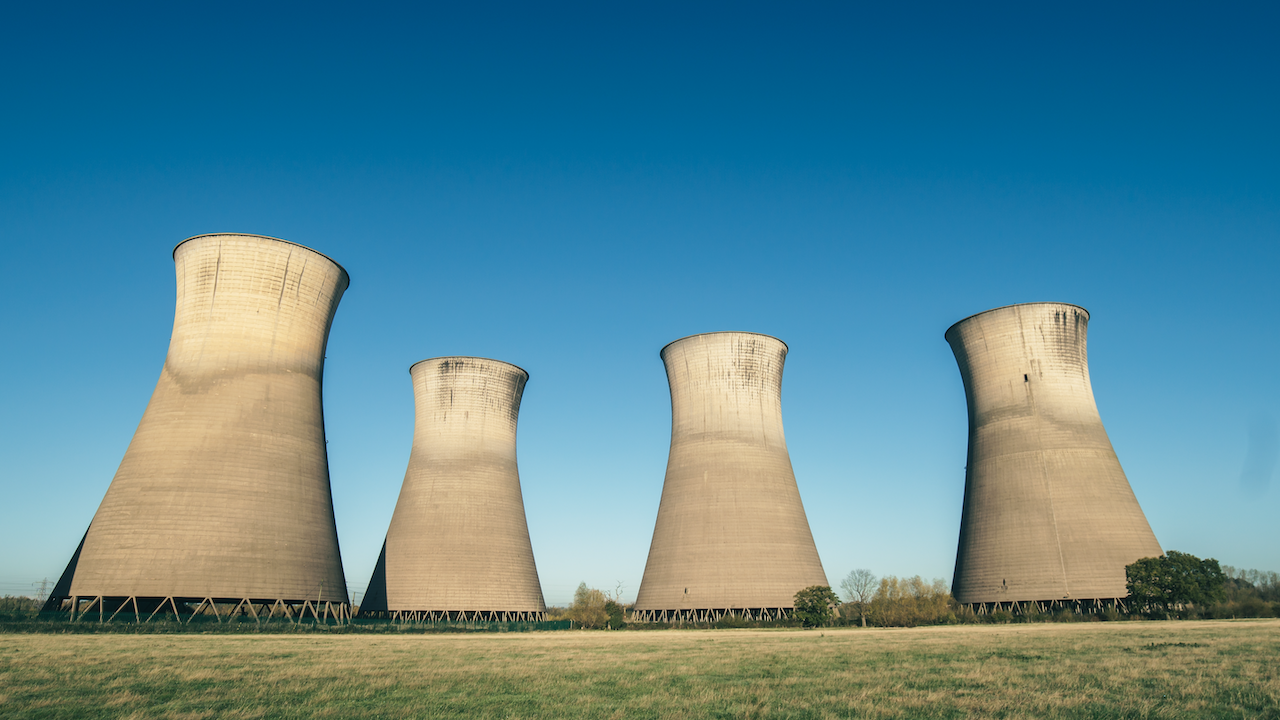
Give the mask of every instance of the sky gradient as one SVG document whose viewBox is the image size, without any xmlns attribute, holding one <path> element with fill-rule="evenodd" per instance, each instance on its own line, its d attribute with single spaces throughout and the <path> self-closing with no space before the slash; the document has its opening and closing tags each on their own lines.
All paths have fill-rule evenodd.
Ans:
<svg viewBox="0 0 1280 720">
<path fill-rule="evenodd" d="M 0 241 L 3 245 L 0 462 L 0 593 L 30 593 L 31 582 L 58 577 L 97 508 L 146 406 L 163 362 L 173 321 L 173 245 L 192 235 L 230 230 L 286 238 L 335 258 L 352 276 L 330 335 L 324 390 L 332 488 L 349 589 L 364 591 L 402 483 L 414 428 L 409 365 L 435 355 L 479 355 L 511 362 L 530 372 L 519 423 L 520 472 L 534 551 L 547 603 L 566 604 L 580 581 L 635 598 L 654 526 L 670 437 L 670 400 L 658 349 L 683 335 L 727 329 L 768 333 L 789 344 L 782 408 L 792 462 L 823 564 L 833 585 L 852 569 L 951 579 L 958 537 L 967 434 L 964 392 L 943 331 L 961 317 L 1002 305 L 1051 299 L 1090 310 L 1089 353 L 1094 392 L 1113 445 L 1161 545 L 1238 566 L 1280 571 L 1277 420 L 1280 416 L 1280 92 L 1279 9 L 1264 3 L 948 7 L 943 4 L 699 4 L 528 7 L 223 3 L 181 8 L 168 5 L 13 7 L 0 25 Z"/>
</svg>

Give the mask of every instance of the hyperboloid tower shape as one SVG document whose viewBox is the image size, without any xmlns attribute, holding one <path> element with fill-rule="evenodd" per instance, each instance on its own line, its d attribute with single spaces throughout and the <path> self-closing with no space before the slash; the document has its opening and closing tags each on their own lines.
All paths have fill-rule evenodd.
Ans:
<svg viewBox="0 0 1280 720">
<path fill-rule="evenodd" d="M 959 321 L 944 334 L 956 357 L 966 392 L 970 430 L 965 494 L 953 588 L 955 598 L 965 604 L 1036 602 L 1050 605 L 1096 603 L 1125 597 L 1125 565 L 1162 552 L 1127 480 L 1100 419 L 1090 383 L 1085 337 L 1090 314 L 1080 306 L 1058 303 L 1032 303 L 994 309 Z"/>
<path fill-rule="evenodd" d="M 642 621 L 714 620 L 727 614 L 777 618 L 793 610 L 795 592 L 810 586 L 828 584 L 808 525 L 786 447 L 781 414 L 781 381 L 787 346 L 777 338 L 751 333 L 724 332 L 693 335 L 668 344 L 661 352 L 671 388 L 673 425 L 669 459 L 652 544 L 634 610 Z"/>
<path fill-rule="evenodd" d="M 512 364 L 476 357 L 445 357 L 421 361 L 410 368 L 415 400 L 414 438 L 408 467 L 378 563 L 360 607 L 360 615 L 383 614 L 399 619 L 544 620 L 545 608 L 528 531 L 517 465 L 516 436 L 519 409 L 528 374 Z"/>
<path fill-rule="evenodd" d="M 195 236 L 175 247 L 177 298 L 171 341 L 160 378 L 134 436 L 100 506 L 47 607 L 61 606 L 70 597 L 72 611 L 146 613 L 148 608 L 177 612 L 184 603 L 236 603 L 240 612 L 306 612 L 345 615 L 347 595 L 332 505 L 322 407 L 323 366 L 330 325 L 349 278 L 344 269 L 324 255 L 297 244 L 261 236 L 228 233 Z"/>
</svg>

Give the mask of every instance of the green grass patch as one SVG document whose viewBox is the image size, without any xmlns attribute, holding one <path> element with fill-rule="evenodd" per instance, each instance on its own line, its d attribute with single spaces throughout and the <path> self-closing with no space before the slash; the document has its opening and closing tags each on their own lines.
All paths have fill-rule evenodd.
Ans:
<svg viewBox="0 0 1280 720">
<path fill-rule="evenodd" d="M 1269 718 L 1280 717 L 1280 620 L 1246 620 L 933 627 L 909 629 L 590 631 L 453 634 L 220 634 L 0 634 L 0 717 L 45 718 L 454 718 Z"/>
</svg>

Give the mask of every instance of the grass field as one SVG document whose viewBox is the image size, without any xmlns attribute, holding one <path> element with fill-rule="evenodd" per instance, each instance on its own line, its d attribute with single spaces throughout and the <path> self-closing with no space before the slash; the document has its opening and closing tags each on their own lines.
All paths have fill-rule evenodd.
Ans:
<svg viewBox="0 0 1280 720">
<path fill-rule="evenodd" d="M 529 633 L 457 635 L 0 635 L 0 717 L 45 718 L 287 718 L 310 717 L 359 718 L 444 717 L 509 718 L 577 717 L 598 718 L 956 718 L 960 717 L 1133 718 L 1280 718 L 1280 620 L 987 625 L 904 629 L 751 630 Z"/>
</svg>

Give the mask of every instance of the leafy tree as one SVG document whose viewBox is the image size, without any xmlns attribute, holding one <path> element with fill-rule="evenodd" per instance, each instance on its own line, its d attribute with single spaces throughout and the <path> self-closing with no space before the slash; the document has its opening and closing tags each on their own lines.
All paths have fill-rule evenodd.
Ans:
<svg viewBox="0 0 1280 720">
<path fill-rule="evenodd" d="M 795 609 L 795 616 L 800 619 L 805 627 L 814 627 L 824 624 L 830 620 L 833 607 L 840 602 L 839 597 L 833 592 L 829 586 L 811 586 L 798 591 L 794 597 Z"/>
<path fill-rule="evenodd" d="M 919 576 L 901 579 L 895 576 L 887 576 L 882 579 L 869 605 L 867 614 L 872 624 L 883 627 L 894 626 L 911 627 L 924 624 L 934 624 L 950 620 L 953 612 L 953 602 L 945 581 L 939 578 L 929 583 Z"/>
<path fill-rule="evenodd" d="M 609 622 L 609 616 L 606 610 L 607 597 L 600 590 L 588 588 L 585 582 L 580 584 L 575 592 L 574 601 L 566 613 L 570 620 L 585 628 L 602 628 Z"/>
<path fill-rule="evenodd" d="M 851 571 L 841 582 L 840 586 L 849 602 L 854 604 L 860 616 L 862 626 L 866 628 L 866 614 L 868 605 L 874 595 L 877 582 L 876 576 L 869 570 L 864 568 Z"/>
<path fill-rule="evenodd" d="M 1129 599 L 1135 610 L 1140 607 L 1157 608 L 1164 608 L 1166 601 L 1166 593 L 1160 578 L 1163 564 L 1163 557 L 1147 557 L 1138 560 L 1126 566 L 1126 587 Z"/>
<path fill-rule="evenodd" d="M 608 626 L 612 629 L 622 629 L 626 624 L 623 606 L 613 599 L 607 599 L 604 605 L 604 610 L 608 618 Z"/>
<path fill-rule="evenodd" d="M 1187 606 L 1207 606 L 1223 600 L 1226 577 L 1215 559 L 1202 560 L 1191 554 L 1171 550 L 1159 557 L 1142 558 L 1126 567 L 1126 587 L 1133 605 L 1153 611 L 1166 611 Z"/>
</svg>

